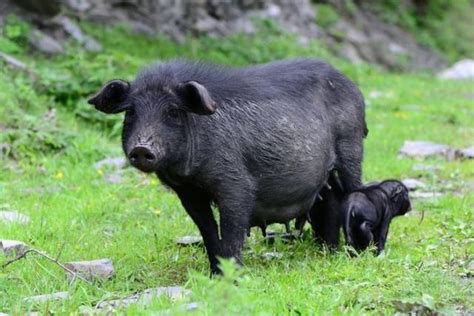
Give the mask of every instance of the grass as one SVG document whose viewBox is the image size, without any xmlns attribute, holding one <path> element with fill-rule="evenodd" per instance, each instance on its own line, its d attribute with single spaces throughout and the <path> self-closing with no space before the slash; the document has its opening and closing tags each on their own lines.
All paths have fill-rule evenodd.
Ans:
<svg viewBox="0 0 474 316">
<path fill-rule="evenodd" d="M 42 313 L 73 314 L 83 305 L 91 306 L 104 299 L 123 297 L 150 287 L 180 285 L 192 290 L 192 297 L 174 302 L 166 298 L 157 299 L 151 306 L 132 306 L 122 312 L 144 314 L 169 308 L 176 314 L 180 314 L 179 306 L 188 301 L 201 302 L 197 314 L 258 315 L 282 314 L 295 315 L 320 314 L 391 314 L 416 309 L 450 313 L 474 311 L 474 292 L 472 264 L 474 257 L 474 196 L 472 189 L 474 178 L 474 161 L 416 160 L 397 158 L 397 152 L 404 140 L 429 140 L 459 147 L 473 146 L 474 130 L 472 120 L 474 109 L 472 82 L 442 82 L 427 74 L 412 75 L 384 73 L 368 66 L 355 66 L 333 58 L 316 42 L 304 48 L 293 38 L 264 25 L 263 33 L 252 39 L 238 35 L 224 40 L 210 39 L 191 39 L 183 45 L 176 45 L 162 38 L 150 39 L 128 35 L 124 29 L 112 30 L 86 26 L 104 45 L 104 51 L 96 55 L 88 54 L 71 44 L 66 55 L 51 59 L 19 52 L 16 56 L 24 60 L 37 72 L 39 79 L 33 81 L 24 75 L 0 67 L 1 143 L 10 144 L 0 163 L 0 208 L 16 210 L 32 217 L 28 226 L 0 224 L 0 238 L 21 240 L 54 256 L 62 249 L 60 260 L 64 262 L 102 258 L 112 258 L 116 272 L 114 279 L 89 285 L 79 281 L 70 286 L 62 271 L 51 263 L 33 255 L 0 270 L 0 311 L 16 315 L 35 310 Z M 366 252 L 357 258 L 349 258 L 343 250 L 331 254 L 313 245 L 308 226 L 304 239 L 290 243 L 266 244 L 256 228 L 247 242 L 244 254 L 245 266 L 239 270 L 231 262 L 224 262 L 225 277 L 209 279 L 207 257 L 201 247 L 178 247 L 173 240 L 178 236 L 199 234 L 174 194 L 161 185 L 156 179 L 129 168 L 124 170 L 122 184 L 108 184 L 103 178 L 113 170 L 95 170 L 93 163 L 105 157 L 121 155 L 119 134 L 120 118 L 111 120 L 89 109 L 83 100 L 104 81 L 116 77 L 132 78 L 136 70 L 157 58 L 166 59 L 175 56 L 213 60 L 220 63 L 241 65 L 297 55 L 320 56 L 330 61 L 357 82 L 367 99 L 367 119 L 370 132 L 365 144 L 364 179 L 370 181 L 375 179 L 417 177 L 445 195 L 436 200 L 414 201 L 414 210 L 408 215 L 393 222 L 385 255 L 377 258 Z M 23 297 L 69 290 L 72 299 L 38 304 L 26 303 Z M 280 259 L 264 259 L 261 254 L 275 250 L 283 255 Z M 418 171 L 413 166 L 420 164 L 436 167 L 436 171 Z M 56 116 L 45 120 L 44 115 L 50 107 L 56 110 Z M 381 97 L 368 97 L 376 90 Z"/>
</svg>

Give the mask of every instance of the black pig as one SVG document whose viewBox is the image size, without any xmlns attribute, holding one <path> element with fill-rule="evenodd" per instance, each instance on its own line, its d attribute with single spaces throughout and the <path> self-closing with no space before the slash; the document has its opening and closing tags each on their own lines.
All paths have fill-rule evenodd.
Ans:
<svg viewBox="0 0 474 316">
<path fill-rule="evenodd" d="M 408 190 L 404 184 L 396 180 L 386 180 L 380 183 L 367 186 L 356 190 L 347 196 L 341 208 L 341 216 L 344 223 L 343 227 L 347 245 L 351 246 L 357 251 L 366 249 L 372 242 L 376 247 L 376 253 L 380 254 L 384 249 L 391 220 L 396 216 L 404 215 L 411 209 L 411 205 L 408 194 Z"/>
<path fill-rule="evenodd" d="M 240 259 L 246 233 L 251 226 L 261 226 L 271 223 L 284 223 L 309 211 L 332 169 L 337 171 L 346 190 L 353 190 L 360 186 L 363 138 L 367 133 L 362 95 L 352 82 L 329 65 L 321 61 L 312 59 L 295 59 L 237 69 L 179 60 L 155 65 L 142 71 L 132 83 L 113 79 L 88 101 L 100 111 L 107 113 L 125 112 L 122 139 L 124 153 L 135 167 L 145 172 L 153 172 L 176 192 L 186 210 L 200 230 L 205 244 L 212 273 L 219 272 L 217 256 Z M 219 229 L 211 209 L 211 201 L 218 207 L 220 215 Z"/>
<path fill-rule="evenodd" d="M 340 181 L 335 172 L 332 171 L 327 184 L 320 192 L 321 199 L 317 200 L 309 212 L 309 217 L 313 230 L 313 236 L 318 243 L 324 242 L 330 250 L 334 250 L 338 248 L 341 223 L 339 211 L 341 207 L 341 204 L 346 194 Z"/>
</svg>

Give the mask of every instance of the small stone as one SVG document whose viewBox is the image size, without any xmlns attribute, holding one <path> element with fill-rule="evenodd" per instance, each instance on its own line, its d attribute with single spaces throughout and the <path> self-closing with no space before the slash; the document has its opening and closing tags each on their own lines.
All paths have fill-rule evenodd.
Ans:
<svg viewBox="0 0 474 316">
<path fill-rule="evenodd" d="M 102 50 L 101 46 L 96 40 L 89 36 L 83 33 L 79 26 L 69 18 L 65 16 L 59 16 L 55 18 L 55 22 L 60 25 L 64 30 L 67 33 L 75 40 L 79 43 L 83 45 L 86 50 L 96 52 Z"/>
<path fill-rule="evenodd" d="M 121 157 L 111 157 L 100 160 L 93 165 L 95 169 L 109 168 L 122 169 L 126 166 L 127 162 L 125 158 Z"/>
<path fill-rule="evenodd" d="M 56 292 L 56 293 L 41 295 L 33 296 L 24 298 L 24 301 L 31 303 L 41 303 L 53 300 L 64 300 L 69 298 L 69 293 L 67 292 Z"/>
<path fill-rule="evenodd" d="M 474 79 L 474 60 L 470 59 L 465 59 L 457 62 L 452 66 L 450 68 L 446 69 L 438 74 L 438 78 L 442 79 L 457 80 Z"/>
<path fill-rule="evenodd" d="M 412 168 L 413 171 L 425 171 L 434 172 L 440 169 L 439 168 L 438 166 L 437 166 L 421 164 L 414 164 Z"/>
<path fill-rule="evenodd" d="M 294 240 L 300 237 L 299 232 L 283 233 L 271 232 L 267 232 L 266 235 L 265 239 L 268 244 L 273 244 L 275 241 L 277 237 L 281 239 L 283 241 L 282 242 L 286 243 L 292 240 Z"/>
<path fill-rule="evenodd" d="M 200 304 L 197 302 L 192 302 L 190 303 L 178 306 L 177 309 L 181 312 L 187 312 L 194 311 L 198 309 Z M 171 309 L 167 309 L 165 310 L 159 311 L 154 314 L 155 316 L 160 315 L 158 316 L 173 315 L 173 311 Z"/>
<path fill-rule="evenodd" d="M 410 197 L 416 199 L 436 199 L 442 196 L 443 196 L 443 194 L 439 192 L 423 192 L 415 191 L 410 194 Z"/>
<path fill-rule="evenodd" d="M 15 68 L 23 70 L 27 70 L 27 66 L 24 63 L 13 57 L 4 53 L 0 52 L 0 60 L 4 60 L 7 64 Z"/>
<path fill-rule="evenodd" d="M 0 211 L 0 221 L 2 221 L 6 223 L 16 223 L 25 225 L 29 223 L 30 222 L 30 218 L 26 215 L 13 211 Z"/>
<path fill-rule="evenodd" d="M 190 295 L 191 291 L 178 286 L 173 286 L 169 287 L 160 287 L 156 288 L 148 289 L 142 292 L 121 299 L 106 301 L 100 303 L 94 308 L 99 309 L 111 309 L 119 307 L 124 307 L 133 304 L 138 303 L 148 305 L 152 302 L 152 300 L 160 297 L 163 295 L 165 295 L 172 300 L 176 300 L 184 298 L 186 296 Z"/>
<path fill-rule="evenodd" d="M 183 246 L 200 245 L 204 244 L 203 243 L 203 240 L 201 236 L 184 236 L 176 239 L 176 243 Z"/>
<path fill-rule="evenodd" d="M 474 147 L 467 147 L 469 148 L 460 149 L 459 148 L 458 153 L 461 159 L 474 159 Z"/>
<path fill-rule="evenodd" d="M 24 243 L 20 241 L 12 240 L 0 240 L 0 251 L 1 253 L 2 251 L 5 256 L 15 256 L 17 257 L 23 254 L 28 248 L 28 246 Z"/>
<path fill-rule="evenodd" d="M 426 187 L 425 183 L 416 179 L 411 178 L 407 178 L 407 179 L 402 180 L 402 182 L 410 191 L 414 191 L 418 189 Z"/>
<path fill-rule="evenodd" d="M 114 270 L 111 259 L 98 259 L 96 260 L 86 261 L 70 262 L 65 264 L 66 267 L 74 272 L 79 274 L 86 279 L 91 281 L 95 279 L 107 279 L 111 278 L 114 274 Z M 67 273 L 68 279 L 72 279 L 73 277 L 72 273 Z"/>
<path fill-rule="evenodd" d="M 262 257 L 268 260 L 275 259 L 279 259 L 283 257 L 284 256 L 280 253 L 276 252 L 266 252 L 262 254 Z"/>
<path fill-rule="evenodd" d="M 393 96 L 393 92 L 389 92 L 377 91 L 376 90 L 369 92 L 368 98 L 369 97 L 371 99 L 385 98 L 389 98 Z"/>
<path fill-rule="evenodd" d="M 412 157 L 418 157 L 441 156 L 447 156 L 450 150 L 449 146 L 442 144 L 436 144 L 431 142 L 425 141 L 405 141 L 402 147 L 399 152 L 400 155 Z"/>
<path fill-rule="evenodd" d="M 116 172 L 116 173 L 107 174 L 104 176 L 104 180 L 108 183 L 113 184 L 118 184 L 123 183 L 123 177 L 121 173 Z"/>
<path fill-rule="evenodd" d="M 29 35 L 28 39 L 31 46 L 41 52 L 50 55 L 58 54 L 62 53 L 64 49 L 60 43 L 48 35 L 38 30 L 33 30 Z"/>
</svg>

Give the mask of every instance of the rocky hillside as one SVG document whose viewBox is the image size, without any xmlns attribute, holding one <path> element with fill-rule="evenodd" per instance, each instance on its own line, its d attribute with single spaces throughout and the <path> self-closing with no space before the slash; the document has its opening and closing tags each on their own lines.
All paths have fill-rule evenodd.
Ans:
<svg viewBox="0 0 474 316">
<path fill-rule="evenodd" d="M 28 40 L 33 49 L 48 54 L 57 54 L 63 51 L 64 40 L 70 38 L 82 44 L 87 50 L 101 50 L 101 44 L 80 30 L 80 21 L 89 21 L 106 24 L 126 24 L 138 33 L 145 33 L 150 35 L 163 34 L 178 42 L 183 42 L 187 36 L 223 36 L 238 32 L 251 34 L 256 32 L 258 21 L 266 21 L 283 30 L 297 34 L 303 44 L 315 39 L 321 41 L 335 54 L 354 62 L 366 62 L 380 65 L 387 69 L 411 71 L 420 70 L 438 70 L 447 65 L 448 61 L 443 55 L 425 45 L 420 44 L 418 39 L 399 23 L 400 11 L 390 12 L 390 7 L 385 8 L 370 1 L 351 1 L 335 0 L 321 1 L 299 0 L 290 1 L 282 0 L 199 0 L 181 1 L 159 0 L 55 0 L 7 0 L 0 3 L 0 26 L 13 14 L 29 22 L 34 27 L 29 33 Z M 401 3 L 403 12 L 412 12 L 413 16 L 423 16 L 429 1 L 407 0 Z M 387 10 L 394 21 L 384 18 Z M 380 1 L 379 3 L 393 3 L 393 1 Z"/>
</svg>

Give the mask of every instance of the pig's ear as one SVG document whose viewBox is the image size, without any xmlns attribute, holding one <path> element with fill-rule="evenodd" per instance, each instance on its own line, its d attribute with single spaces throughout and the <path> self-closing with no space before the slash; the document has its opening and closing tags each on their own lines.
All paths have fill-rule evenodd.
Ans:
<svg viewBox="0 0 474 316">
<path fill-rule="evenodd" d="M 94 105 L 96 109 L 100 111 L 108 114 L 117 113 L 124 111 L 125 107 L 123 102 L 127 97 L 129 93 L 130 88 L 130 84 L 128 82 L 121 80 L 112 80 L 107 83 L 94 95 L 88 100 L 88 103 Z"/>
<path fill-rule="evenodd" d="M 216 109 L 216 103 L 211 97 L 208 91 L 204 86 L 199 83 L 195 81 L 188 81 L 180 86 L 178 90 L 178 94 L 181 98 L 186 109 L 194 113 L 202 115 L 209 115 L 214 113 Z"/>
</svg>

